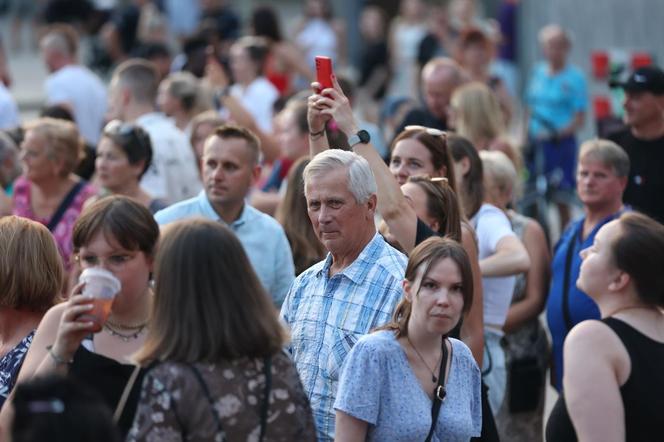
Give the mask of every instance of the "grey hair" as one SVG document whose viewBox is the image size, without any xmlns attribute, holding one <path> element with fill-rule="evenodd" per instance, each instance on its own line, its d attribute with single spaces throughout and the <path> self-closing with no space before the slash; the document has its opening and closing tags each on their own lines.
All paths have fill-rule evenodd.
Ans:
<svg viewBox="0 0 664 442">
<path fill-rule="evenodd" d="M 568 48 L 572 46 L 572 39 L 569 33 L 561 26 L 557 24 L 550 24 L 545 26 L 539 31 L 538 36 L 538 40 L 541 46 L 545 44 L 551 40 L 558 37 L 562 37 L 564 40 Z"/>
<path fill-rule="evenodd" d="M 594 159 L 598 160 L 608 167 L 612 168 L 616 176 L 621 177 L 625 177 L 629 175 L 630 165 L 630 161 L 629 157 L 622 147 L 610 140 L 596 138 L 591 140 L 585 141 L 581 146 L 579 150 L 579 161 L 585 157 L 590 156 Z"/>
<path fill-rule="evenodd" d="M 310 178 L 338 169 L 343 168 L 347 169 L 347 179 L 348 189 L 353 195 L 358 204 L 363 204 L 367 202 L 371 196 L 377 194 L 377 187 L 374 175 L 366 159 L 352 152 L 338 149 L 329 149 L 318 154 L 313 158 L 303 171 L 303 177 L 306 191 L 306 186 Z"/>
</svg>

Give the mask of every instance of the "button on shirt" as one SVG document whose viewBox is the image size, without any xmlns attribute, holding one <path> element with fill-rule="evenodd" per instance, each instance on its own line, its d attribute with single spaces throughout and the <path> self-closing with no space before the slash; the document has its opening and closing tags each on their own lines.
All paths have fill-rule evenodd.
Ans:
<svg viewBox="0 0 664 442">
<path fill-rule="evenodd" d="M 239 239 L 249 259 L 261 282 L 273 299 L 275 305 L 280 306 L 294 278 L 295 273 L 291 250 L 286 236 L 280 224 L 273 218 L 260 212 L 246 203 L 239 218 L 229 225 Z M 202 217 L 216 221 L 223 222 L 208 200 L 205 191 L 201 191 L 198 196 L 171 206 L 156 213 L 155 218 L 159 225 L 163 225 L 183 219 L 194 217 Z"/>
<path fill-rule="evenodd" d="M 340 272 L 330 277 L 329 272 L 332 262 L 332 255 L 328 254 L 327 258 L 304 272 L 295 280 L 282 307 L 281 316 L 291 327 L 291 352 L 310 402 L 316 423 L 318 440 L 331 441 L 334 437 L 335 412 L 333 408 L 341 368 L 348 353 L 359 338 L 378 326 L 386 324 L 391 318 L 397 304 L 402 297 L 402 285 L 407 257 L 387 244 L 381 236 L 376 234 L 353 263 Z"/>
</svg>

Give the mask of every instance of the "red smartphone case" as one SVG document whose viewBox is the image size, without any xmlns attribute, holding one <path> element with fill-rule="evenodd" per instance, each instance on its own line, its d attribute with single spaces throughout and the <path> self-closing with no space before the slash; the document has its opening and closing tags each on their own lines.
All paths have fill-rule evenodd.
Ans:
<svg viewBox="0 0 664 442">
<path fill-rule="evenodd" d="M 331 58 L 323 56 L 316 56 L 315 59 L 316 70 L 317 78 L 317 82 L 321 84 L 322 89 L 331 88 L 333 87 L 332 80 L 332 62 Z"/>
</svg>

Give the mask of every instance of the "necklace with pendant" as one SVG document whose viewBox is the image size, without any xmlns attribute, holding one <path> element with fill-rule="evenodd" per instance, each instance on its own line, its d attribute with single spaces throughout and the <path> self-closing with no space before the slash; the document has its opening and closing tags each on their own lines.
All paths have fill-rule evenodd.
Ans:
<svg viewBox="0 0 664 442">
<path fill-rule="evenodd" d="M 406 338 L 410 345 L 414 350 L 420 359 L 427 369 L 431 374 L 431 379 L 433 383 L 437 383 L 438 381 L 438 377 L 436 376 L 435 371 L 430 368 L 427 363 L 423 357 L 414 345 L 407 335 L 406 334 Z M 441 363 L 442 357 L 442 352 L 437 364 L 434 367 L 434 369 Z"/>
<path fill-rule="evenodd" d="M 134 332 L 130 333 L 122 333 L 116 330 L 115 330 L 106 323 L 103 328 L 112 336 L 119 338 L 124 342 L 129 342 L 129 341 L 137 339 L 147 327 L 147 323 L 140 326 Z"/>
</svg>

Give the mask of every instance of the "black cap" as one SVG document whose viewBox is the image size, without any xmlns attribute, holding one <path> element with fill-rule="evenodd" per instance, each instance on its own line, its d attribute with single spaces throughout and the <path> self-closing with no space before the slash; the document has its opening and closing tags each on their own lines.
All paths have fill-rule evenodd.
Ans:
<svg viewBox="0 0 664 442">
<path fill-rule="evenodd" d="M 610 82 L 610 87 L 621 87 L 627 92 L 649 92 L 656 95 L 660 95 L 664 94 L 664 72 L 656 66 L 652 65 L 650 66 L 642 67 L 637 69 L 629 76 L 627 80 L 623 82 L 615 81 Z"/>
</svg>

